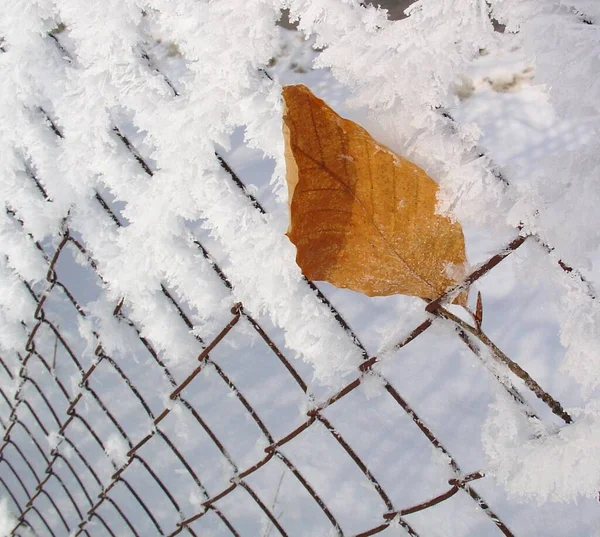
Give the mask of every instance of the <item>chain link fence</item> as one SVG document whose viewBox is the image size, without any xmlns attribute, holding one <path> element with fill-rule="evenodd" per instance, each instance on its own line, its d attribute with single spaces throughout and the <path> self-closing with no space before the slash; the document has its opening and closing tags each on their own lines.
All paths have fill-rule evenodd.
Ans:
<svg viewBox="0 0 600 537">
<path fill-rule="evenodd" d="M 381 361 L 399 358 L 370 356 L 349 324 L 313 282 L 307 282 L 348 334 L 364 358 L 353 379 L 324 401 L 312 394 L 309 367 L 287 356 L 280 331 L 266 319 L 256 319 L 239 303 L 221 315 L 224 324 L 207 340 L 196 332 L 193 308 L 165 282 L 155 291 L 181 334 L 192 334 L 200 351 L 194 364 L 169 366 L 160 345 L 131 319 L 126 295 L 115 303 L 101 325 L 87 322 L 94 314 L 90 307 L 110 285 L 67 213 L 59 235 L 42 243 L 27 238 L 37 251 L 47 277 L 40 285 L 20 276 L 20 284 L 34 313 L 21 321 L 28 338 L 20 352 L 0 356 L 3 438 L 0 448 L 0 493 L 9 497 L 16 520 L 11 535 L 112 535 L 222 535 L 245 536 L 332 535 L 361 537 L 400 534 L 427 537 L 413 518 L 447 504 L 451 512 L 477 512 L 477 535 L 517 535 L 477 487 L 486 480 L 484 468 L 463 468 L 423 416 L 377 368 Z M 328 414 L 336 408 L 351 419 L 356 408 L 348 403 L 359 387 L 376 377 L 394 411 L 388 415 L 392 430 L 407 430 L 421 438 L 418 450 L 425 453 L 427 444 L 439 457 L 448 475 L 431 477 L 425 494 L 408 475 L 404 486 L 422 497 L 410 503 L 398 503 L 398 493 L 389 492 L 384 473 L 374 471 L 379 447 L 358 450 Z M 460 290 L 475 283 L 528 241 L 540 241 L 534 236 L 517 236 L 507 246 L 476 267 L 460 285 L 424 306 L 428 316 L 396 344 L 395 351 L 414 344 L 441 318 L 452 326 L 454 335 L 488 370 L 490 375 L 528 420 L 541 420 L 531 401 L 539 400 L 565 424 L 573 421 L 562 405 L 482 331 L 481 309 L 473 312 L 473 323 L 465 322 L 445 307 Z M 233 284 L 203 237 L 195 237 L 196 261 L 210 266 L 222 296 L 229 297 Z M 119 126 L 113 125 L 112 135 L 145 175 L 152 177 L 154 169 Z M 127 225 L 117 208 L 119 202 L 97 191 L 94 200 L 106 223 L 116 228 Z M 317 462 L 323 451 L 333 452 L 336 479 L 327 487 L 307 461 Z M 242 191 L 256 211 L 266 211 L 221 154 L 219 160 L 234 187 Z M 22 178 L 33 187 L 37 201 L 54 204 L 32 166 Z M 57 139 L 63 138 L 59 125 L 41 106 L 34 112 L 40 126 Z M 5 215 L 16 236 L 26 235 L 27 222 L 9 205 Z M 349 507 L 373 522 L 360 528 L 342 518 Z M 262 389 L 274 383 L 281 386 L 280 398 L 261 397 Z M 300 422 L 290 408 L 304 400 L 306 411 Z M 360 504 L 363 487 L 377 497 Z M 578 279 L 579 273 L 561 261 L 562 269 Z M 48 38 L 66 54 L 58 38 L 51 34 Z"/>
</svg>

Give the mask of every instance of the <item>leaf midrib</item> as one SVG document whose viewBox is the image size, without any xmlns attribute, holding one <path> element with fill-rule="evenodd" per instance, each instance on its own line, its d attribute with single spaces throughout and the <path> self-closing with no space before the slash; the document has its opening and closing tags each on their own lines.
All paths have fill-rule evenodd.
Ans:
<svg viewBox="0 0 600 537">
<path fill-rule="evenodd" d="M 420 275 L 413 269 L 410 266 L 388 240 L 384 233 L 381 231 L 367 211 L 363 203 L 343 180 L 335 173 L 322 163 L 318 161 L 303 149 L 296 144 L 290 143 L 293 152 L 297 150 L 305 156 L 340 184 L 354 199 L 363 211 L 367 221 L 380 236 L 382 241 L 392 253 L 402 264 L 408 272 L 425 284 L 433 291 L 437 291 L 436 287 L 430 282 Z M 303 192 L 296 189 L 294 196 Z M 315 125 L 313 120 L 313 126 L 318 133 Z M 320 156 L 323 158 L 322 151 Z"/>
</svg>

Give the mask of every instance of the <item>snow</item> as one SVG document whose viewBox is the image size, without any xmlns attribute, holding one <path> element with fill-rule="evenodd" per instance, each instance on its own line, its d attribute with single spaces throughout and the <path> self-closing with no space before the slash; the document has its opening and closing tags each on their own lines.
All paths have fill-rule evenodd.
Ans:
<svg viewBox="0 0 600 537">
<path fill-rule="evenodd" d="M 594 457 L 595 447 L 600 443 L 598 404 L 592 404 L 584 409 L 577 409 L 574 413 L 576 417 L 576 423 L 569 427 L 551 434 L 542 433 L 536 437 L 529 437 L 518 424 L 519 418 L 499 400 L 492 408 L 484 430 L 484 443 L 490 462 L 488 472 L 498 478 L 513 496 L 532 499 L 540 504 L 548 502 L 566 502 L 575 503 L 583 494 L 597 500 L 597 484 L 600 477 L 600 466 Z"/>
<path fill-rule="evenodd" d="M 265 446 L 305 423 L 308 411 L 360 376 L 356 370 L 364 355 L 380 357 L 373 369 L 360 377 L 360 387 L 321 412 L 328 424 L 318 420 L 281 449 L 349 535 L 378 525 L 387 511 L 374 478 L 399 510 L 448 491 L 448 480 L 481 469 L 487 477 L 471 483 L 517 535 L 592 535 L 598 526 L 600 390 L 598 279 L 600 234 L 598 186 L 598 41 L 600 10 L 593 0 L 419 0 L 401 21 L 389 21 L 385 12 L 352 0 L 233 0 L 229 2 L 110 0 L 83 7 L 77 0 L 18 0 L 0 8 L 0 140 L 0 199 L 7 210 L 0 215 L 0 377 L 2 415 L 17 419 L 9 434 L 24 454 L 5 444 L 2 461 L 11 460 L 23 483 L 0 460 L 0 475 L 16 496 L 0 500 L 0 536 L 9 533 L 19 512 L 51 464 L 70 487 L 74 470 L 92 495 L 91 504 L 79 486 L 70 500 L 53 477 L 45 485 L 73 530 L 120 466 L 126 479 L 109 491 L 114 503 L 128 506 L 140 533 L 156 531 L 131 491 L 141 494 L 164 535 L 174 531 L 174 523 L 203 511 L 202 502 L 236 483 L 234 491 L 215 503 L 245 535 L 275 535 L 278 531 L 249 493 L 254 491 L 293 535 L 339 535 L 300 480 L 278 455 L 243 479 L 238 474 L 265 458 Z M 370 298 L 323 283 L 316 284 L 362 341 L 364 352 L 301 275 L 286 233 L 288 214 L 281 123 L 281 85 L 303 82 L 344 116 L 359 122 L 380 142 L 424 168 L 440 185 L 439 208 L 463 225 L 471 270 L 506 246 L 520 232 L 532 237 L 472 287 L 470 307 L 482 291 L 485 333 L 563 405 L 575 422 L 565 425 L 484 349 L 476 356 L 457 337 L 453 322 L 437 319 L 419 337 L 397 351 L 394 346 L 428 318 L 421 300 L 404 296 Z M 405 517 L 420 535 L 479 536 L 494 531 L 491 520 L 461 490 L 447 501 Z M 200 353 L 234 317 L 230 308 L 241 301 L 244 313 L 178 399 L 172 392 L 197 366 Z M 389 382 L 444 446 L 433 448 L 416 422 L 389 396 Z M 307 386 L 300 386 L 245 316 L 255 318 Z M 212 509 L 191 526 L 200 534 L 229 534 Z M 66 528 L 43 496 L 36 503 L 58 535 Z M 301 32 L 285 30 L 274 23 L 286 7 Z M 369 476 L 355 464 L 336 433 L 367 463 Z M 522 392 L 526 405 L 516 404 L 495 376 Z M 73 297 L 48 276 L 48 262 L 57 253 L 56 275 Z M 69 241 L 58 251 L 61 231 L 67 228 L 86 251 Z M 220 155 L 247 186 L 242 191 L 221 164 Z M 174 495 L 167 498 L 146 468 L 150 467 Z M 126 453 L 150 433 L 152 437 L 131 459 Z M 380 534 L 405 535 L 397 521 Z M 69 406 L 77 398 L 76 413 L 63 432 Z M 41 320 L 32 293 L 46 300 Z M 494 31 L 487 5 L 506 33 Z M 43 522 L 31 516 L 35 531 L 44 534 Z M 114 515 L 117 534 L 130 532 Z M 35 353 L 26 343 L 35 326 Z M 226 276 L 225 284 L 212 267 L 215 261 Z M 78 451 L 86 455 L 95 475 L 82 463 Z M 55 416 L 32 381 L 43 388 Z M 157 425 L 153 420 L 165 410 L 171 412 Z M 457 306 L 447 308 L 472 323 Z"/>
<path fill-rule="evenodd" d="M 10 511 L 7 498 L 2 498 L 0 501 L 0 536 L 7 537 L 10 533 L 15 523 L 15 518 Z"/>
<path fill-rule="evenodd" d="M 129 449 L 123 438 L 114 432 L 106 439 L 105 446 L 105 450 L 107 455 L 116 466 L 120 467 L 128 461 L 127 453 Z"/>
</svg>

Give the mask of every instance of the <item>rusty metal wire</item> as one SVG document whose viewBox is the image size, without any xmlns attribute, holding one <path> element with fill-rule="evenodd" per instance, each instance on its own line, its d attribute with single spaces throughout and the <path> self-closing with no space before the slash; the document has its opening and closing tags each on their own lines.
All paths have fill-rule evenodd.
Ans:
<svg viewBox="0 0 600 537">
<path fill-rule="evenodd" d="M 192 517 L 177 522 L 171 532 L 162 528 L 145 505 L 142 497 L 130 489 L 161 535 L 178 535 L 184 528 L 195 534 L 189 525 L 211 511 L 217 514 L 234 535 L 239 535 L 216 504 L 238 487 L 243 488 L 253 498 L 282 535 L 287 535 L 267 506 L 262 503 L 245 479 L 276 457 L 283 462 L 311 496 L 339 534 L 343 535 L 340 525 L 324 502 L 280 448 L 318 421 L 328 430 L 378 492 L 388 511 L 380 525 L 358 534 L 363 536 L 379 534 L 395 519 L 411 535 L 419 535 L 403 517 L 444 501 L 461 490 L 465 490 L 482 507 L 486 503 L 467 483 L 484 477 L 483 473 L 463 475 L 458 464 L 412 408 L 388 382 L 385 386 L 387 391 L 415 423 L 433 446 L 449 458 L 456 477 L 449 481 L 450 490 L 419 504 L 399 509 L 395 507 L 382 487 L 353 449 L 322 414 L 324 409 L 340 400 L 359 385 L 364 375 L 377 362 L 374 357 L 365 363 L 356 379 L 327 401 L 307 412 L 307 420 L 284 437 L 275 440 L 257 413 L 223 370 L 210 359 L 210 353 L 238 322 L 241 317 L 245 318 L 289 372 L 301 389 L 307 393 L 307 386 L 290 362 L 258 322 L 249 315 L 240 303 L 233 308 L 231 319 L 198 356 L 198 364 L 179 385 L 171 378 L 174 389 L 169 398 L 185 403 L 183 392 L 208 363 L 232 390 L 269 441 L 265 457 L 248 468 L 239 469 L 216 436 L 198 414 L 197 419 L 213 440 L 218 448 L 236 470 L 236 474 L 229 487 L 210 497 L 192 468 L 177 451 L 176 444 L 163 435 L 158 427 L 173 408 L 167 407 L 157 416 L 145 405 L 154 426 L 145 437 L 134 445 L 129 441 L 127 433 L 103 403 L 100 395 L 90 387 L 89 381 L 101 362 L 108 362 L 126 381 L 137 398 L 143 402 L 143 395 L 138 392 L 134 383 L 104 351 L 98 334 L 99 343 L 94 353 L 97 358 L 85 371 L 71 347 L 54 322 L 46 317 L 44 306 L 50 294 L 58 289 L 65 294 L 79 316 L 85 317 L 83 309 L 57 278 L 55 267 L 60 257 L 67 248 L 75 248 L 83 254 L 88 254 L 78 241 L 71 237 L 66 221 L 60 242 L 47 266 L 47 288 L 38 294 L 26 286 L 37 304 L 34 317 L 38 322 L 30 329 L 19 373 L 20 381 L 11 408 L 0 451 L 3 455 L 2 462 L 12 469 L 12 465 L 4 454 L 8 446 L 15 445 L 11 438 L 12 429 L 21 425 L 35 442 L 46 464 L 43 477 L 38 476 L 32 466 L 16 445 L 17 450 L 36 477 L 36 490 L 29 490 L 13 470 L 14 475 L 29 498 L 24 506 L 20 506 L 19 524 L 25 524 L 32 511 L 36 512 L 51 534 L 55 535 L 35 505 L 39 497 L 46 494 L 44 486 L 53 478 L 58 481 L 69 497 L 80 518 L 76 527 L 69 526 L 50 496 L 46 495 L 57 512 L 66 531 L 76 535 L 87 532 L 86 525 L 93 518 L 98 519 L 110 534 L 114 534 L 103 517 L 96 512 L 104 502 L 109 501 L 136 536 L 134 524 L 110 497 L 109 493 L 118 482 L 128 486 L 126 471 L 134 461 L 140 461 L 153 476 L 170 501 L 177 504 L 169 492 L 168 486 L 152 473 L 152 465 L 139 455 L 140 449 L 155 436 L 161 436 L 182 461 L 204 494 L 203 510 Z M 96 480 L 101 489 L 93 499 L 71 466 L 75 483 L 85 494 L 91 506 L 83 514 L 62 479 L 53 469 L 57 459 L 68 462 L 56 446 L 47 455 L 17 415 L 20 405 L 27 405 L 34 416 L 38 413 L 20 396 L 26 383 L 34 384 L 59 427 L 58 435 L 74 449 L 78 457 L 93 475 L 94 471 L 83 454 L 65 433 L 75 420 L 82 421 L 101 448 L 105 449 L 102 439 L 94 434 L 93 427 L 76 411 L 85 392 L 94 398 L 130 445 L 126 462 L 116 469 L 109 482 L 103 484 L 96 475 Z M 80 391 L 73 398 L 58 377 L 53 377 L 68 403 L 63 419 L 56 413 L 36 380 L 27 375 L 27 364 L 36 358 L 49 370 L 48 360 L 36 351 L 35 339 L 43 325 L 50 328 L 81 374 Z M 486 506 L 484 510 L 504 535 L 512 535 L 507 526 Z M 133 327 L 134 323 L 122 314 L 123 300 L 113 310 L 116 317 Z M 146 339 L 144 346 L 168 376 L 168 371 Z M 180 307 L 177 311 L 185 325 L 192 328 L 192 323 Z M 224 273 L 211 261 L 225 285 L 229 285 Z M 163 285 L 162 291 L 174 305 L 178 303 Z M 49 432 L 41 420 L 36 420 L 46 436 Z M 4 488 L 14 497 L 10 486 L 3 480 Z M 207 250 L 199 244 L 204 256 L 209 257 Z"/>
<path fill-rule="evenodd" d="M 266 466 L 281 463 L 289 475 L 305 490 L 338 536 L 349 536 L 329 506 L 282 448 L 313 427 L 322 427 L 375 490 L 385 510 L 379 523 L 353 536 L 364 537 L 379 534 L 393 524 L 401 526 L 409 536 L 420 536 L 410 521 L 410 515 L 433 508 L 460 493 L 473 502 L 473 508 L 481 510 L 498 533 L 510 537 L 515 534 L 474 487 L 485 477 L 485 472 L 474 469 L 466 472 L 418 412 L 376 368 L 377 363 L 395 358 L 369 357 L 358 336 L 313 282 L 307 282 L 322 302 L 326 304 L 362 354 L 363 360 L 353 380 L 325 401 L 317 403 L 306 382 L 265 327 L 239 303 L 232 308 L 228 320 L 214 337 L 207 341 L 194 335 L 202 349 L 193 368 L 179 382 L 164 362 L 159 351 L 127 314 L 126 296 L 114 303 L 113 319 L 131 331 L 153 365 L 170 385 L 169 399 L 157 412 L 120 362 L 109 355 L 103 342 L 110 334 L 94 333 L 95 343 L 92 360 L 86 359 L 60 328 L 61 320 L 47 310 L 50 299 L 59 296 L 69 307 L 74 319 L 85 320 L 87 313 L 70 289 L 71 282 L 58 279 L 57 266 L 63 256 L 76 254 L 87 261 L 88 269 L 104 282 L 96 262 L 71 227 L 70 216 L 66 215 L 55 247 L 34 243 L 45 261 L 46 277 L 44 288 L 36 288 L 22 277 L 22 284 L 36 306 L 32 320 L 22 322 L 29 337 L 19 356 L 0 357 L 0 373 L 17 386 L 11 396 L 0 390 L 9 415 L 0 417 L 4 433 L 0 446 L 0 488 L 8 495 L 19 515 L 11 535 L 17 536 L 30 527 L 50 535 L 96 535 L 94 520 L 112 537 L 120 534 L 115 522 L 140 537 L 138 518 L 144 516 L 159 535 L 198 534 L 192 524 L 209 515 L 214 515 L 232 536 L 241 536 L 222 500 L 239 491 L 246 494 L 282 536 L 290 535 L 272 508 L 261 499 L 248 478 Z M 397 405 L 398 413 L 408 417 L 431 446 L 447 460 L 453 477 L 440 485 L 438 494 L 411 505 L 395 505 L 375 474 L 323 412 L 331 406 L 342 405 L 345 397 L 361 385 L 368 375 L 378 375 L 389 399 Z M 250 327 L 312 404 L 303 422 L 280 437 L 275 436 L 225 368 L 210 356 L 242 320 Z M 396 344 L 396 351 L 411 344 L 438 321 L 452 324 L 459 339 L 481 360 L 484 348 L 505 370 L 521 378 L 529 389 L 567 424 L 573 418 L 520 366 L 503 353 L 481 330 L 480 323 L 469 324 L 443 308 L 463 289 L 476 282 L 525 243 L 529 237 L 518 234 L 511 243 L 474 269 L 460 284 L 424 306 L 429 316 Z M 193 381 L 208 367 L 244 408 L 248 417 L 258 427 L 266 444 L 263 456 L 241 468 L 218 435 L 188 397 Z M 183 453 L 176 439 L 160 429 L 178 403 L 201 428 L 230 467 L 233 475 L 228 484 L 215 492 L 205 484 L 197 464 Z M 100 368 L 107 368 L 120 378 L 147 415 L 149 426 L 140 440 L 135 441 L 109 405 L 102 391 L 92 383 Z M 196 513 L 184 513 L 169 480 L 159 475 L 153 459 L 141 448 L 158 443 L 181 463 L 182 471 L 194 482 L 202 498 Z M 106 453 L 106 441 L 83 409 L 92 401 L 122 437 L 128 448 L 125 459 L 120 465 L 113 461 L 111 475 L 104 479 L 90 458 L 91 445 Z M 143 492 L 134 488 L 128 478 L 133 467 L 142 467 L 173 512 L 168 526 L 155 515 Z M 116 124 L 112 132 L 143 172 L 151 178 L 154 170 Z M 491 373 L 529 418 L 539 419 L 509 377 Z M 159 290 L 187 330 L 192 331 L 195 325 L 165 281 Z M 233 288 L 228 278 L 204 243 L 195 237 L 194 245 L 228 292 Z M 221 155 L 216 156 L 232 183 L 245 194 L 250 205 L 264 214 L 265 210 Z M 57 348 L 78 374 L 77 387 L 69 386 L 55 371 Z M 110 223 L 119 228 L 122 222 L 99 192 L 94 197 Z M 58 137 L 63 137 L 58 125 L 41 107 L 44 124 Z M 53 203 L 32 169 L 27 174 L 47 203 Z M 55 338 L 54 357 L 39 341 L 44 333 Z M 40 433 L 47 438 L 53 430 L 58 441 L 48 449 L 39 438 Z M 129 492 L 131 502 L 123 505 L 115 492 L 121 486 Z M 65 501 L 58 504 L 50 488 L 64 492 Z M 9 361 L 19 363 L 16 376 L 10 369 Z M 64 516 L 65 505 L 71 505 L 74 516 Z M 35 402 L 25 396 L 26 389 L 36 393 Z M 568 273 L 577 272 L 561 261 L 560 266 Z M 7 209 L 7 214 L 21 225 L 14 212 Z M 24 450 L 24 442 L 30 443 L 35 449 Z M 26 467 L 27 477 L 16 469 Z M 129 504 L 138 506 L 134 514 Z"/>
</svg>

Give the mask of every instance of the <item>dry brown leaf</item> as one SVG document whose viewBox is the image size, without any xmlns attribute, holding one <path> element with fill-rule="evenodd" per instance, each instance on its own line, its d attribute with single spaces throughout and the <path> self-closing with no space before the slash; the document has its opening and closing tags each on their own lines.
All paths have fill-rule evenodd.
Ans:
<svg viewBox="0 0 600 537">
<path fill-rule="evenodd" d="M 427 300 L 435 299 L 457 281 L 452 276 L 466 261 L 463 233 L 459 224 L 435 213 L 437 185 L 422 169 L 373 140 L 367 131 L 352 121 L 340 117 L 323 101 L 315 96 L 303 84 L 283 88 L 287 178 L 290 208 L 290 223 L 287 235 L 297 248 L 297 262 L 306 277 L 327 282 L 372 296 L 403 294 L 422 297 Z M 466 305 L 467 292 L 454 299 L 456 304 Z"/>
</svg>

